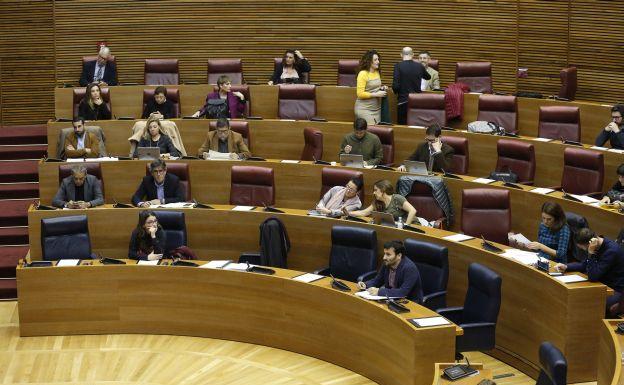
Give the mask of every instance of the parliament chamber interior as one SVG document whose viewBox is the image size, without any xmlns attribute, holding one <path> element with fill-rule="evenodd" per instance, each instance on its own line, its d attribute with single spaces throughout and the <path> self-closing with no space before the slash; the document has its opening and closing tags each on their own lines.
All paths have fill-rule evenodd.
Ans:
<svg viewBox="0 0 624 385">
<path fill-rule="evenodd" d="M 624 101 L 621 32 L 624 3 L 595 0 L 248 1 L 3 0 L 0 6 L 0 384 L 106 384 L 507 385 L 624 384 Z"/>
</svg>

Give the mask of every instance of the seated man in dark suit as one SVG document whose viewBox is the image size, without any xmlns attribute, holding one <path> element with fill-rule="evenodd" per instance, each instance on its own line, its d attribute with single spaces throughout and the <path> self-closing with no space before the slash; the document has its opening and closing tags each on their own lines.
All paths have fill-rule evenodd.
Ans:
<svg viewBox="0 0 624 385">
<path fill-rule="evenodd" d="M 178 177 L 172 174 L 167 173 L 166 163 L 161 158 L 150 163 L 149 168 L 151 175 L 145 176 L 132 198 L 133 205 L 140 207 L 149 207 L 153 205 L 181 202 L 185 201 L 185 192 L 183 186 L 180 185 Z"/>
<path fill-rule="evenodd" d="M 104 204 L 103 194 L 102 194 L 100 182 L 95 176 L 88 174 L 86 168 L 81 165 L 76 165 L 71 168 L 72 175 L 63 179 L 58 191 L 52 201 L 52 205 L 59 208 L 78 209 L 84 209 L 97 206 Z"/>
<path fill-rule="evenodd" d="M 91 83 L 97 83 L 100 87 L 113 86 L 117 85 L 116 65 L 112 62 L 108 62 L 108 58 L 110 54 L 110 49 L 107 47 L 102 47 L 100 50 L 96 61 L 92 61 L 86 62 L 83 66 L 81 77 L 79 81 L 79 84 L 84 87 Z"/>
<path fill-rule="evenodd" d="M 419 272 L 417 267 L 410 259 L 405 256 L 405 248 L 402 241 L 389 241 L 384 244 L 384 248 L 383 265 L 374 278 L 365 282 L 358 282 L 358 288 L 365 289 L 372 295 L 394 297 L 406 297 L 418 303 L 422 303 L 423 297 L 422 285 Z"/>
<path fill-rule="evenodd" d="M 407 160 L 424 162 L 430 171 L 440 172 L 443 170 L 448 170 L 451 168 L 454 150 L 451 146 L 441 142 L 440 136 L 442 131 L 439 125 L 433 124 L 426 129 L 425 142 L 421 143 Z M 402 165 L 397 168 L 398 171 L 406 171 L 405 165 Z"/>
</svg>

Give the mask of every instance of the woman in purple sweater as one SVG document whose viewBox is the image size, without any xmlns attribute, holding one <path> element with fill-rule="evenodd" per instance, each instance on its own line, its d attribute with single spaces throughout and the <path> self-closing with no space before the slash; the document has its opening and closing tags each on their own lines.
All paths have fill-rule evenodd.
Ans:
<svg viewBox="0 0 624 385">
<path fill-rule="evenodd" d="M 237 118 L 241 117 L 245 110 L 246 101 L 244 95 L 240 92 L 231 92 L 231 81 L 229 77 L 225 75 L 219 77 L 217 82 L 218 90 L 207 95 L 205 105 L 199 110 L 194 113 L 192 117 L 198 117 L 205 116 L 208 118 Z M 219 102 L 221 100 L 224 102 Z"/>
</svg>

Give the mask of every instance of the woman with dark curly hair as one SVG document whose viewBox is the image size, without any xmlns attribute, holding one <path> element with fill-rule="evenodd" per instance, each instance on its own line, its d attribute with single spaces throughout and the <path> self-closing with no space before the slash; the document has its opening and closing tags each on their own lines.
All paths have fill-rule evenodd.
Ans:
<svg viewBox="0 0 624 385">
<path fill-rule="evenodd" d="M 272 85 L 284 83 L 305 83 L 303 77 L 303 73 L 311 72 L 311 67 L 307 59 L 297 50 L 287 50 L 284 54 L 281 65 L 276 67 L 272 76 L 268 84 Z"/>
<path fill-rule="evenodd" d="M 354 110 L 356 118 L 364 118 L 370 126 L 381 122 L 381 101 L 387 94 L 386 90 L 388 86 L 383 86 L 381 80 L 379 71 L 380 65 L 380 57 L 376 50 L 368 50 L 360 60 L 356 87 L 357 97 Z"/>
<path fill-rule="evenodd" d="M 137 226 L 132 233 L 129 247 L 128 258 L 139 260 L 157 260 L 162 258 L 166 242 L 166 236 L 163 229 L 158 223 L 157 217 L 153 211 L 146 210 L 140 212 Z"/>
</svg>

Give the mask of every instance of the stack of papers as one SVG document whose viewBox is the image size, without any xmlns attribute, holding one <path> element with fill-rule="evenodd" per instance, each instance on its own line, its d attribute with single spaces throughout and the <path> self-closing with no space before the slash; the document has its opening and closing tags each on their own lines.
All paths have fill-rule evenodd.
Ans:
<svg viewBox="0 0 624 385">
<path fill-rule="evenodd" d="M 537 137 L 533 138 L 534 141 L 545 142 L 549 142 L 553 140 L 554 139 L 546 138 Z"/>
<path fill-rule="evenodd" d="M 583 195 L 569 194 L 568 192 L 568 196 L 569 195 L 581 201 L 581 202 L 589 204 L 599 202 L 599 200 L 588 196 Z"/>
<path fill-rule="evenodd" d="M 281 163 L 287 163 L 296 164 L 300 162 L 299 160 L 281 160 Z"/>
<path fill-rule="evenodd" d="M 232 208 L 232 211 L 251 211 L 255 209 L 255 207 L 253 206 L 240 206 L 240 205 Z"/>
<path fill-rule="evenodd" d="M 418 327 L 429 327 L 445 325 L 449 325 L 451 323 L 443 317 L 439 316 L 435 317 L 418 318 L 408 319 L 411 323 Z"/>
<path fill-rule="evenodd" d="M 548 194 L 556 190 L 548 188 L 547 188 L 535 188 L 529 191 L 540 194 Z"/>
<path fill-rule="evenodd" d="M 255 265 L 249 265 L 245 263 L 228 263 L 222 268 L 225 270 L 243 271 L 247 271 L 247 267 L 251 267 Z"/>
<path fill-rule="evenodd" d="M 512 259 L 525 265 L 535 265 L 539 258 L 537 253 L 525 251 L 517 249 L 506 249 L 502 255 L 508 258 Z"/>
<path fill-rule="evenodd" d="M 455 242 L 461 242 L 467 240 L 473 239 L 474 237 L 463 234 L 455 234 L 447 236 L 446 236 L 441 239 L 443 239 Z"/>
<path fill-rule="evenodd" d="M 229 260 L 214 260 L 200 266 L 200 268 L 222 269 L 233 261 Z"/>
<path fill-rule="evenodd" d="M 139 260 L 137 263 L 137 265 L 147 265 L 156 266 L 161 261 L 159 260 Z"/>
<path fill-rule="evenodd" d="M 321 275 L 310 273 L 305 273 L 307 274 L 300 275 L 293 278 L 293 280 L 294 280 L 307 283 L 313 282 L 326 277 Z"/>
<path fill-rule="evenodd" d="M 517 244 L 522 245 L 526 245 L 531 242 L 531 241 L 522 234 L 520 233 L 516 233 L 518 234 L 509 235 L 508 237 L 510 241 L 512 240 L 516 242 Z"/>
<path fill-rule="evenodd" d="M 78 259 L 62 259 L 58 261 L 56 265 L 57 267 L 76 266 L 80 263 L 80 260 Z"/>
<path fill-rule="evenodd" d="M 212 160 L 230 160 L 230 153 L 222 153 L 217 151 L 209 150 L 208 155 L 209 159 Z"/>
<path fill-rule="evenodd" d="M 477 178 L 472 181 L 472 182 L 484 184 L 489 184 L 495 182 L 495 180 L 486 178 Z"/>
<path fill-rule="evenodd" d="M 565 275 L 553 278 L 557 280 L 564 283 L 571 283 L 587 281 L 587 278 L 585 278 L 579 275 L 575 274 L 570 274 L 572 275 Z"/>
<path fill-rule="evenodd" d="M 354 294 L 357 296 L 364 299 L 376 301 L 379 300 L 393 299 L 404 298 L 402 297 L 393 297 L 374 295 L 370 294 L 368 291 L 364 290 L 363 291 L 357 292 Z"/>
</svg>

